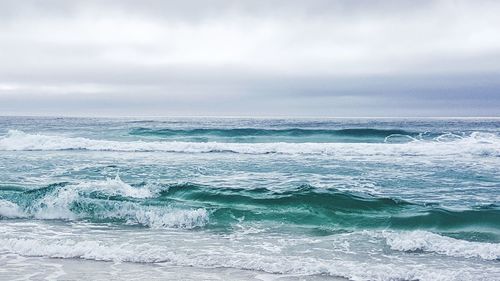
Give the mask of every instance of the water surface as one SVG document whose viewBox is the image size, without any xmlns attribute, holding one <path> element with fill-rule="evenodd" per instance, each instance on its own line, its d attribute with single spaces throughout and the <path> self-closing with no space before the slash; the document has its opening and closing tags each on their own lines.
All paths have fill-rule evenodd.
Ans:
<svg viewBox="0 0 500 281">
<path fill-rule="evenodd" d="M 269 119 L 205 118 L 121 119 L 0 117 L 0 270 L 4 276 L 24 276 L 33 278 L 79 278 L 78 263 L 84 268 L 96 268 L 86 279 L 129 278 L 141 279 L 146 277 L 198 279 L 202 275 L 214 280 L 274 280 L 325 280 L 343 278 L 353 280 L 500 280 L 500 119 Z"/>
</svg>

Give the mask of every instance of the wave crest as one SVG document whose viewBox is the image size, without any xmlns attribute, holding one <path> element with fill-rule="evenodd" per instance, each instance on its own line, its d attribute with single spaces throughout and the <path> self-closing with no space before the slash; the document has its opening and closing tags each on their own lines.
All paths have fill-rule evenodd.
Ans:
<svg viewBox="0 0 500 281">
<path fill-rule="evenodd" d="M 500 244 L 492 243 L 465 241 L 443 236 L 433 233 L 425 231 L 413 231 L 411 232 L 404 232 L 400 233 L 390 232 L 383 235 L 386 239 L 386 242 L 392 250 L 411 252 L 420 251 L 437 253 L 448 256 L 469 258 L 476 257 L 487 260 L 496 260 L 500 259 Z"/>
<path fill-rule="evenodd" d="M 436 156 L 456 156 L 461 155 L 486 156 L 500 157 L 500 137 L 494 134 L 474 132 L 470 136 L 448 141 L 415 141 L 403 143 L 289 143 L 282 142 L 268 143 L 233 143 L 199 142 L 161 141 L 144 141 L 140 140 L 132 141 L 97 140 L 78 137 L 70 137 L 35 134 L 30 134 L 15 130 L 10 130 L 6 136 L 0 138 L 0 150 L 20 151 L 27 150 L 53 151 L 62 150 L 120 151 L 131 152 L 154 152 L 198 153 L 227 152 L 249 154 L 267 154 L 271 153 L 284 154 L 306 154 L 344 156 Z"/>
<path fill-rule="evenodd" d="M 0 215 L 7 218 L 22 217 L 31 217 L 39 219 L 88 220 L 94 222 L 109 222 L 141 225 L 153 228 L 167 227 L 182 228 L 194 228 L 207 226 L 227 228 L 242 221 L 264 223 L 270 222 L 291 224 L 304 227 L 354 229 L 362 228 L 377 229 L 385 228 L 410 230 L 417 229 L 452 229 L 460 231 L 472 226 L 481 231 L 499 227 L 498 218 L 500 211 L 496 205 L 460 210 L 445 209 L 439 206 L 413 203 L 390 197 L 378 197 L 367 194 L 353 193 L 332 189 L 317 188 L 307 185 L 300 186 L 292 190 L 278 192 L 266 188 L 250 189 L 226 188 L 193 184 L 152 185 L 146 184 L 135 186 L 126 183 L 117 177 L 101 181 L 92 181 L 76 183 L 57 183 L 42 188 L 16 191 L 0 202 Z"/>
<path fill-rule="evenodd" d="M 84 220 L 99 221 L 111 221 L 142 225 L 151 228 L 171 227 L 176 228 L 189 228 L 202 227 L 208 223 L 209 215 L 204 208 L 176 208 L 167 205 L 159 206 L 147 205 L 137 201 L 153 197 L 156 191 L 154 187 L 133 187 L 124 182 L 118 176 L 115 179 L 108 179 L 104 181 L 93 181 L 74 184 L 66 183 L 53 184 L 43 188 L 25 191 L 16 199 L 21 200 L 18 204 L 5 200 L 0 200 L 0 216 L 8 218 L 21 218 L 32 217 L 38 219 Z"/>
<path fill-rule="evenodd" d="M 10 218 L 23 218 L 27 216 L 18 205 L 12 202 L 2 199 L 0 199 L 0 219 L 1 217 Z"/>
</svg>

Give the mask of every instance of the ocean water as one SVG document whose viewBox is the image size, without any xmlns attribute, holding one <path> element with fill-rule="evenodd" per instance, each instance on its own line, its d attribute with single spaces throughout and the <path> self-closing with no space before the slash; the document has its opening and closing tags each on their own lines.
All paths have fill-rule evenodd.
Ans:
<svg viewBox="0 0 500 281">
<path fill-rule="evenodd" d="M 500 280 L 500 119 L 258 119 L 224 118 L 127 118 L 116 119 L 16 117 L 0 117 L 0 280 L 163 280 L 167 279 L 204 280 Z"/>
</svg>

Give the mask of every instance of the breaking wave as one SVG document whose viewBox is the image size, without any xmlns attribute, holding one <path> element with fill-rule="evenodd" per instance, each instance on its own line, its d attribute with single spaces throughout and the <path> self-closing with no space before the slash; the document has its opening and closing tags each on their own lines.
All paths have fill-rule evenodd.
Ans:
<svg viewBox="0 0 500 281">
<path fill-rule="evenodd" d="M 361 156 L 378 155 L 397 156 L 436 155 L 440 156 L 447 155 L 455 156 L 459 155 L 492 156 L 496 157 L 500 156 L 500 137 L 495 134 L 474 132 L 465 137 L 443 137 L 432 140 L 419 140 L 403 143 L 398 142 L 394 143 L 288 143 L 284 142 L 262 143 L 236 143 L 202 142 L 160 141 L 145 141 L 141 140 L 127 141 L 98 140 L 79 137 L 71 137 L 37 134 L 30 134 L 15 130 L 10 130 L 6 135 L 0 138 L 0 150 L 21 151 L 36 151 L 79 150 L 102 151 L 151 152 L 201 153 L 226 152 L 248 154 L 267 154 L 271 153 L 282 154 L 314 154 L 349 156 Z M 388 135 L 388 140 L 397 136 Z"/>
<path fill-rule="evenodd" d="M 317 229 L 404 229 L 408 230 L 421 229 L 450 231 L 467 229 L 473 226 L 479 231 L 500 228 L 500 209 L 494 205 L 458 210 L 446 209 L 436 205 L 417 204 L 394 198 L 375 197 L 367 194 L 351 193 L 334 189 L 321 189 L 306 185 L 284 192 L 276 192 L 266 188 L 250 189 L 224 188 L 200 185 L 188 183 L 182 184 L 150 185 L 146 184 L 130 185 L 117 178 L 100 181 L 91 181 L 76 183 L 62 182 L 35 189 L 20 190 L 3 193 L 0 186 L 0 216 L 6 218 L 24 218 L 72 220 L 88 220 L 94 222 L 109 222 L 141 225 L 153 228 L 167 227 L 182 228 L 208 227 L 222 229 L 227 229 L 243 220 L 248 222 L 269 223 L 274 225 L 287 224 Z"/>
<path fill-rule="evenodd" d="M 247 253 L 235 251 L 228 247 L 217 254 L 208 249 L 200 249 L 196 251 L 177 251 L 163 245 L 146 243 L 138 241 L 134 243 L 109 241 L 86 240 L 82 241 L 75 238 L 49 238 L 37 239 L 16 237 L 0 238 L 0 251 L 13 253 L 28 256 L 106 261 L 141 263 L 150 263 L 180 266 L 191 266 L 207 268 L 213 268 L 222 267 L 262 271 L 268 273 L 298 275 L 321 275 L 342 277 L 352 280 L 486 280 L 500 271 L 494 267 L 480 267 L 475 270 L 450 266 L 437 267 L 423 263 L 417 265 L 388 260 L 386 264 L 370 260 L 362 261 L 347 258 L 333 260 L 316 257 L 304 257 L 282 253 L 271 255 L 264 253 Z M 488 252 L 486 259 L 498 255 L 498 249 L 488 250 L 488 243 L 475 243 L 476 250 L 470 250 L 474 256 L 481 256 L 483 251 Z M 418 239 L 424 239 L 434 234 L 420 232 L 409 233 Z M 437 247 L 454 249 L 456 246 L 445 243 Z M 433 240 L 446 241 L 446 237 L 436 236 Z M 366 239 L 373 235 L 378 236 L 387 234 L 374 233 L 369 235 Z M 395 237 L 408 234 L 390 233 Z"/>
<path fill-rule="evenodd" d="M 142 204 L 139 200 L 154 197 L 154 188 L 134 187 L 123 182 L 120 177 L 113 179 L 108 179 L 104 181 L 93 181 L 74 184 L 62 183 L 53 184 L 42 188 L 26 190 L 16 194 L 10 201 L 4 199 L 0 200 L 0 217 L 9 218 L 23 218 L 71 220 L 88 220 L 98 222 L 112 222 L 141 225 L 153 228 L 169 227 L 178 228 L 190 228 L 201 227 L 208 223 L 209 212 L 202 208 L 175 208 L 167 205 L 161 206 Z"/>
<path fill-rule="evenodd" d="M 386 243 L 394 250 L 409 252 L 419 252 L 417 251 L 430 252 L 449 256 L 458 257 L 473 258 L 475 257 L 487 260 L 500 260 L 500 244 L 496 243 L 476 242 L 466 241 L 443 236 L 431 232 L 423 231 L 413 231 L 400 233 L 394 232 L 384 233 L 383 235 L 386 239 Z"/>
</svg>

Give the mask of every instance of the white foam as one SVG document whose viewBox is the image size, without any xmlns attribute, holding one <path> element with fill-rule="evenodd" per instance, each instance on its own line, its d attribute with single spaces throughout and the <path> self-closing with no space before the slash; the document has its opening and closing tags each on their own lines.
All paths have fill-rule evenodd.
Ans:
<svg viewBox="0 0 500 281">
<path fill-rule="evenodd" d="M 73 220 L 79 217 L 71 211 L 70 208 L 71 203 L 75 202 L 79 197 L 78 191 L 69 187 L 62 187 L 48 194 L 34 202 L 28 207 L 27 211 L 31 214 L 38 219 L 58 219 Z"/>
<path fill-rule="evenodd" d="M 1 250 L 28 256 L 43 256 L 55 258 L 77 258 L 102 261 L 115 261 L 148 262 L 148 260 L 140 260 L 129 258 L 134 256 L 133 252 L 118 248 L 108 249 L 95 241 L 85 241 L 63 240 L 47 241 L 41 242 L 34 239 L 12 238 L 10 239 L 0 239 L 1 243 L 0 248 Z"/>
<path fill-rule="evenodd" d="M 188 266 L 203 268 L 231 268 L 279 274 L 300 276 L 311 275 L 339 276 L 354 280 L 496 280 L 500 274 L 500 268 L 494 266 L 496 261 L 447 257 L 425 254 L 410 255 L 396 251 L 389 254 L 385 249 L 385 237 L 399 233 L 383 231 L 364 231 L 312 238 L 307 236 L 294 236 L 253 232 L 236 237 L 203 231 L 127 229 L 118 232 L 114 229 L 94 229 L 87 224 L 59 225 L 54 233 L 54 225 L 36 222 L 25 224 L 14 223 L 0 224 L 0 253 L 12 253 L 21 255 L 60 258 L 75 258 L 104 261 L 147 263 L 159 263 L 159 265 Z M 346 244 L 347 251 L 330 251 L 339 243 Z M 266 248 L 268 244 L 283 247 L 280 251 Z"/>
<path fill-rule="evenodd" d="M 228 152 L 252 154 L 278 153 L 283 154 L 316 154 L 361 156 L 372 155 L 402 156 L 407 155 L 449 155 L 454 156 L 461 155 L 490 156 L 500 156 L 500 137 L 494 134 L 476 132 L 467 137 L 459 138 L 448 141 L 426 141 L 420 140 L 407 143 L 284 143 L 228 143 L 208 142 L 204 143 L 198 142 L 156 141 L 124 141 L 96 140 L 78 137 L 70 137 L 35 134 L 29 134 L 16 130 L 9 130 L 8 134 L 0 139 L 0 150 L 10 150 L 14 151 L 23 150 L 81 150 L 138 152 L 152 151 L 194 153 L 221 152 Z"/>
<path fill-rule="evenodd" d="M 6 200 L 0 199 L 0 217 L 13 218 L 22 218 L 27 216 L 27 214 L 23 212 L 21 208 L 16 204 L 12 202 Z"/>
<path fill-rule="evenodd" d="M 137 224 L 155 229 L 162 228 L 179 228 L 190 229 L 205 226 L 209 221 L 209 212 L 203 208 L 193 209 L 177 209 L 169 207 L 165 207 L 145 206 L 127 202 L 123 202 L 118 206 L 111 210 L 105 210 L 96 214 L 101 219 L 124 219 L 129 224 Z"/>
<path fill-rule="evenodd" d="M 209 220 L 209 215 L 207 211 L 201 207 L 197 209 L 187 210 L 177 210 L 171 209 L 168 211 L 161 212 L 149 209 L 139 209 L 134 211 L 130 216 L 129 223 L 135 223 L 153 228 L 173 227 L 176 228 L 185 228 L 189 229 L 197 227 L 201 227 L 207 224 Z"/>
<path fill-rule="evenodd" d="M 114 203 L 102 202 L 98 199 L 93 199 L 86 197 L 93 192 L 99 192 L 107 196 L 118 195 L 135 198 L 146 198 L 153 197 L 156 192 L 154 187 L 145 187 L 139 188 L 133 187 L 124 182 L 118 176 L 114 179 L 109 179 L 102 181 L 89 181 L 63 186 L 46 193 L 40 198 L 30 203 L 29 207 L 23 211 L 16 204 L 6 201 L 0 201 L 0 214 L 9 217 L 33 217 L 37 219 L 52 219 L 75 220 L 91 216 L 96 219 L 117 219 L 124 220 L 130 224 L 137 224 L 153 228 L 169 227 L 174 228 L 194 228 L 206 225 L 209 220 L 209 214 L 204 208 L 192 209 L 178 209 L 162 206 L 148 206 L 133 202 L 125 201 L 118 201 Z M 83 210 L 73 210 L 73 204 L 82 202 L 91 204 L 95 207 L 90 214 Z"/>
<path fill-rule="evenodd" d="M 487 260 L 493 260 L 500 259 L 500 244 L 465 241 L 443 236 L 433 233 L 425 231 L 413 231 L 409 232 L 402 232 L 398 233 L 394 232 L 384 232 L 383 236 L 386 238 L 386 242 L 390 247 L 391 249 L 399 251 L 417 251 L 432 252 L 448 256 L 470 258 L 476 257 Z"/>
<path fill-rule="evenodd" d="M 141 187 L 134 187 L 122 181 L 118 175 L 113 179 L 109 179 L 109 178 L 104 181 L 89 181 L 80 183 L 71 187 L 72 189 L 86 191 L 86 192 L 93 191 L 97 191 L 106 193 L 108 195 L 120 195 L 125 197 L 140 198 L 149 198 L 153 197 L 156 193 L 151 186 Z"/>
<path fill-rule="evenodd" d="M 232 250 L 228 248 L 213 252 L 171 249 L 157 245 L 153 245 L 146 243 L 132 243 L 110 244 L 99 241 L 77 241 L 73 239 L 46 239 L 42 240 L 27 238 L 0 238 L 0 252 L 5 252 L 28 256 L 35 256 L 57 258 L 75 258 L 102 261 L 131 262 L 142 263 L 164 263 L 170 265 L 209 268 L 221 267 L 260 271 L 277 274 L 302 275 L 324 275 L 345 277 L 351 280 L 456 280 L 487 280 L 487 276 L 495 274 L 494 270 L 487 272 L 476 271 L 472 273 L 460 268 L 426 267 L 429 265 L 421 265 L 366 262 L 344 259 L 328 260 L 310 257 L 279 255 L 268 255 Z"/>
<path fill-rule="evenodd" d="M 30 203 L 29 211 L 36 219 L 59 219 L 74 220 L 78 218 L 79 214 L 76 214 L 71 211 L 71 204 L 79 200 L 83 194 L 87 194 L 93 192 L 100 192 L 108 196 L 120 195 L 122 196 L 136 198 L 145 198 L 152 197 L 154 193 L 151 189 L 145 188 L 135 188 L 122 181 L 117 175 L 115 179 L 107 179 L 103 181 L 88 181 L 61 187 L 45 195 L 41 198 L 31 204 Z"/>
</svg>

